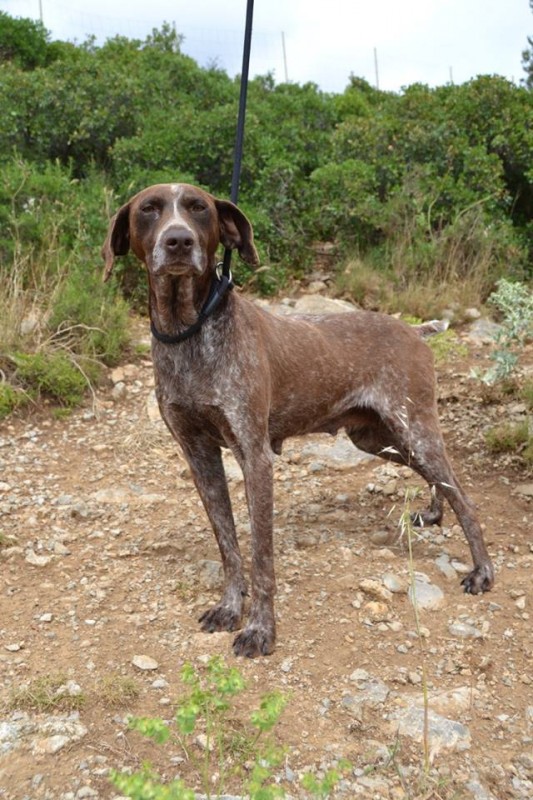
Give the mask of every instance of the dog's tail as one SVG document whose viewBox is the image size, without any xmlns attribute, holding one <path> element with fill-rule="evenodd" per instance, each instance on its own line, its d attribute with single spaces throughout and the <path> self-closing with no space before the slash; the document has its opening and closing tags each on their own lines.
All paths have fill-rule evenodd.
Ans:
<svg viewBox="0 0 533 800">
<path fill-rule="evenodd" d="M 444 319 L 442 320 L 433 320 L 416 325 L 413 326 L 414 328 L 421 337 L 426 338 L 443 332 L 447 330 L 449 326 L 449 320 Z"/>
</svg>

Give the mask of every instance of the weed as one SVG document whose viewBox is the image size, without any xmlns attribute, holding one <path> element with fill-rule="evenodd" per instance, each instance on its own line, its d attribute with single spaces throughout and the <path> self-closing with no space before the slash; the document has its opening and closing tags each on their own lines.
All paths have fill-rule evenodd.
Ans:
<svg viewBox="0 0 533 800">
<path fill-rule="evenodd" d="M 521 399 L 525 404 L 528 411 L 533 411 L 533 380 L 531 379 L 525 381 L 523 385 L 519 391 L 519 395 Z"/>
<path fill-rule="evenodd" d="M 17 540 L 13 535 L 7 534 L 4 531 L 0 530 L 0 548 L 5 547 L 10 547 L 15 545 Z"/>
<path fill-rule="evenodd" d="M 106 706 L 117 707 L 126 706 L 137 699 L 140 693 L 139 687 L 135 681 L 129 677 L 118 675 L 111 675 L 103 678 L 99 683 L 97 689 L 99 697 Z"/>
<path fill-rule="evenodd" d="M 54 675 L 46 675 L 31 681 L 27 684 L 21 686 L 12 693 L 7 707 L 11 710 L 35 710 L 39 712 L 45 712 L 53 710 L 72 710 L 81 708 L 86 703 L 86 697 L 80 692 L 71 688 L 67 678 L 63 673 Z"/>
<path fill-rule="evenodd" d="M 516 453 L 528 466 L 533 465 L 533 431 L 531 425 L 531 419 L 516 423 L 505 423 L 488 430 L 485 435 L 485 441 L 490 452 L 495 454 L 508 453 Z"/>
<path fill-rule="evenodd" d="M 497 283 L 497 290 L 490 295 L 489 302 L 496 307 L 502 316 L 501 323 L 494 336 L 496 347 L 490 357 L 496 363 L 480 377 L 482 381 L 490 385 L 513 377 L 517 373 L 520 352 L 527 339 L 533 334 L 533 294 L 530 288 L 520 282 L 512 282 L 502 278 Z"/>
<path fill-rule="evenodd" d="M 20 353 L 13 355 L 12 360 L 16 366 L 16 378 L 26 389 L 39 395 L 44 394 L 64 406 L 71 407 L 80 404 L 91 378 L 96 376 L 96 370 L 94 364 L 82 363 L 78 362 L 73 358 L 69 358 L 66 353 L 58 351 L 27 354 Z"/>
<path fill-rule="evenodd" d="M 7 382 L 2 381 L 0 384 L 0 419 L 7 417 L 10 414 L 17 408 L 27 402 L 28 396 L 22 391 L 17 389 Z"/>
<path fill-rule="evenodd" d="M 251 773 L 245 784 L 251 800 L 266 800 L 283 796 L 283 790 L 272 782 L 272 767 L 279 763 L 280 753 L 269 736 L 278 722 L 286 703 L 286 698 L 276 691 L 263 697 L 258 708 L 251 714 L 248 728 L 236 738 L 230 717 L 231 700 L 245 690 L 244 678 L 236 668 L 226 666 L 220 657 L 212 657 L 201 672 L 188 663 L 183 668 L 181 678 L 188 691 L 178 703 L 175 716 L 175 731 L 163 719 L 147 717 L 131 717 L 130 727 L 161 745 L 172 739 L 180 744 L 189 762 L 195 769 L 203 789 L 208 798 L 221 794 L 229 777 L 244 773 L 243 762 L 253 760 Z M 181 780 L 163 785 L 150 770 L 146 768 L 141 772 L 131 774 L 113 772 L 110 779 L 122 793 L 132 798 L 143 798 L 187 800 L 195 795 Z M 216 795 L 212 795 L 212 779 L 216 776 Z M 197 744 L 200 739 L 202 746 L 199 754 Z"/>
<path fill-rule="evenodd" d="M 351 764 L 345 760 L 341 760 L 336 768 L 328 770 L 322 779 L 318 780 L 314 774 L 310 773 L 306 773 L 302 779 L 302 785 L 307 791 L 311 792 L 313 797 L 322 800 L 326 800 L 331 797 L 334 790 L 343 774 L 351 769 Z"/>
</svg>

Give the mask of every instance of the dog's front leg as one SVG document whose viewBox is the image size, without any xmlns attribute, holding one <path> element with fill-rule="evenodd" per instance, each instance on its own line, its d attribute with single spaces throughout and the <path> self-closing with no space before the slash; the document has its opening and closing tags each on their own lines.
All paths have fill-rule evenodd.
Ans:
<svg viewBox="0 0 533 800">
<path fill-rule="evenodd" d="M 273 551 L 273 457 L 269 442 L 245 454 L 241 464 L 243 471 L 251 526 L 252 548 L 252 599 L 248 622 L 243 630 L 234 640 L 233 649 L 236 655 L 243 655 L 251 658 L 260 655 L 268 655 L 273 651 L 275 642 L 275 628 L 274 605 L 275 583 Z"/>
<path fill-rule="evenodd" d="M 242 560 L 235 529 L 234 519 L 222 460 L 220 447 L 207 437 L 196 432 L 194 436 L 176 436 L 181 444 L 196 486 L 213 529 L 221 555 L 224 574 L 224 589 L 220 601 L 200 617 L 202 629 L 209 632 L 227 630 L 232 631 L 240 628 L 244 598 L 247 593 L 246 582 L 243 575 Z"/>
</svg>

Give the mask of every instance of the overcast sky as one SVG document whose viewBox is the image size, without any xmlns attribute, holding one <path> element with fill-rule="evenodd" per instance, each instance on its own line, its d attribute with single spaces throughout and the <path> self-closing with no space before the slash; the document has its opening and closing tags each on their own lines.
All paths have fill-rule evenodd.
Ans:
<svg viewBox="0 0 533 800">
<path fill-rule="evenodd" d="M 396 91 L 414 82 L 422 82 L 434 86 L 450 82 L 461 83 L 479 74 L 500 74 L 518 83 L 524 76 L 520 55 L 527 46 L 527 35 L 533 36 L 533 17 L 528 0 L 355 0 L 255 0 L 252 51 L 250 66 L 251 76 L 273 71 L 276 81 L 315 82 L 326 91 L 343 92 L 351 72 L 376 85 L 375 52 L 380 89 Z M 117 34 L 142 39 L 165 21 L 175 23 L 177 31 L 185 36 L 183 50 L 203 66 L 215 62 L 232 76 L 240 72 L 246 0 L 73 0 L 0 0 L 0 9 L 14 16 L 38 19 L 42 8 L 43 21 L 53 38 L 80 42 L 93 33 L 99 42 Z"/>
</svg>

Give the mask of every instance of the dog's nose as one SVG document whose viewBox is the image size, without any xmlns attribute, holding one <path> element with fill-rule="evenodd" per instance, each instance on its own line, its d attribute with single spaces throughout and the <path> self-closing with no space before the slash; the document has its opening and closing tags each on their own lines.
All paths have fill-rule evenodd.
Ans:
<svg viewBox="0 0 533 800">
<path fill-rule="evenodd" d="M 184 228 L 172 228 L 167 231 L 163 238 L 163 246 L 168 253 L 172 255 L 185 254 L 189 253 L 194 244 L 194 239 L 192 233 L 188 230 Z"/>
</svg>

